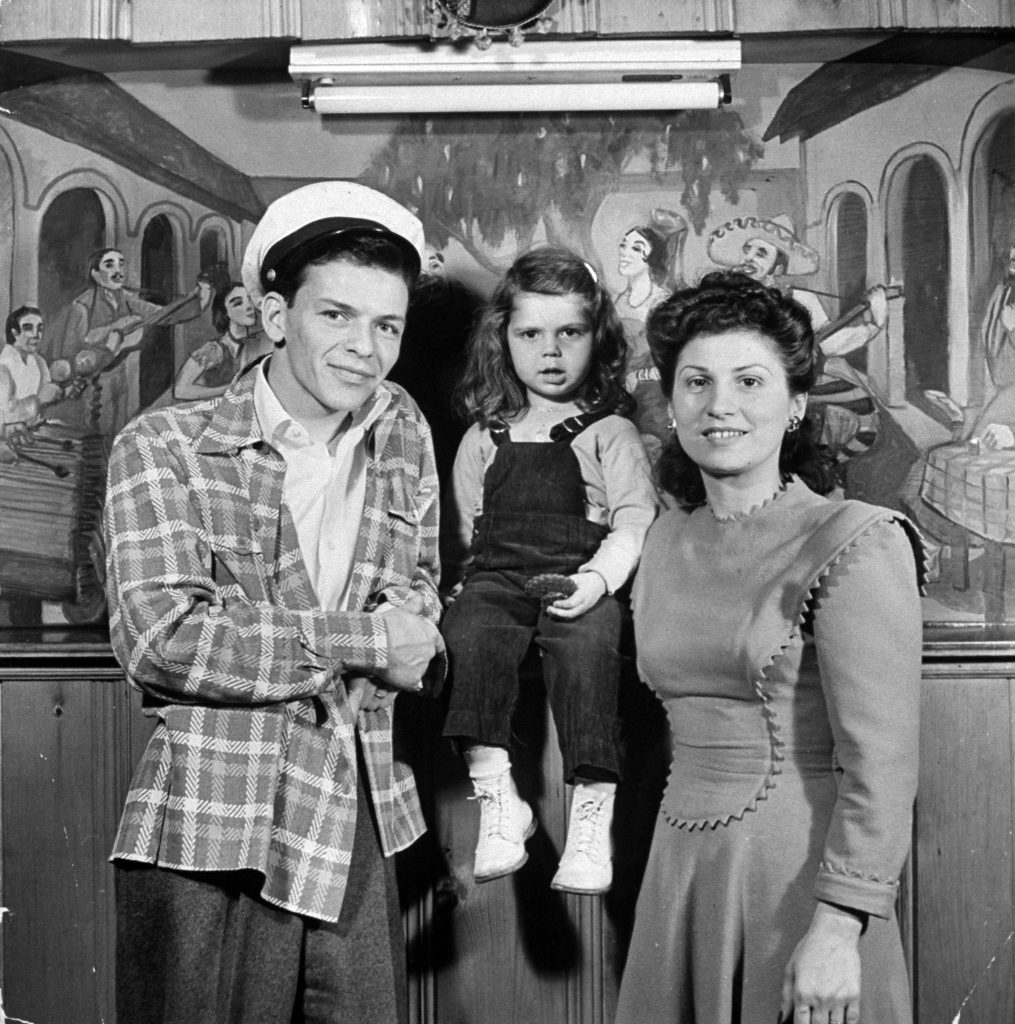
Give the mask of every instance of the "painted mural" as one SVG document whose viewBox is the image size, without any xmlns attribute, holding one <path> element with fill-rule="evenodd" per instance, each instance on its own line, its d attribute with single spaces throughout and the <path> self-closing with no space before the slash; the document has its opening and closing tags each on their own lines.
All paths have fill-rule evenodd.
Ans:
<svg viewBox="0 0 1015 1024">
<path fill-rule="evenodd" d="M 991 630 L 1015 623 L 1015 86 L 1012 53 L 995 47 L 972 67 L 889 61 L 745 68 L 737 77 L 730 108 L 647 115 L 531 115 L 405 119 L 352 128 L 334 119 L 301 122 L 301 130 L 357 158 L 351 176 L 389 193 L 420 214 L 432 250 L 395 378 L 412 390 L 434 427 L 440 468 L 446 472 L 463 428 L 448 400 L 472 317 L 495 280 L 521 249 L 548 242 L 572 247 L 595 267 L 615 299 L 631 343 L 627 385 L 638 401 L 637 422 L 651 453 L 666 439 L 665 405 L 643 335 L 647 313 L 665 294 L 717 267 L 734 267 L 790 293 L 810 311 L 821 349 L 821 375 L 810 404 L 837 465 L 840 494 L 900 508 L 919 524 L 933 557 L 924 617 L 929 624 Z M 244 242 L 266 203 L 288 188 L 323 176 L 293 147 L 284 176 L 248 176 L 242 158 L 211 153 L 206 132 L 189 132 L 122 86 L 91 73 L 71 85 L 43 81 L 0 107 L 0 268 L 9 282 L 0 378 L 0 626 L 95 624 L 103 620 L 100 514 L 106 449 L 114 432 L 145 407 L 216 395 L 268 349 L 255 309 L 237 277 Z M 73 129 L 60 120 L 60 102 L 85 90 L 123 115 Z"/>
</svg>

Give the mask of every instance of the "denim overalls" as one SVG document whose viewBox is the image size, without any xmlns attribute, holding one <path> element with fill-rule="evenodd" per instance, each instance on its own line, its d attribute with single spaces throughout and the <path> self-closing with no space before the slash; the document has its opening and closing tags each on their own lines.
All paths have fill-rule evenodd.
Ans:
<svg viewBox="0 0 1015 1024">
<path fill-rule="evenodd" d="M 544 678 L 561 749 L 566 781 L 573 781 L 577 768 L 584 779 L 620 776 L 617 701 L 622 659 L 618 647 L 630 618 L 625 604 L 609 594 L 578 619 L 559 620 L 542 610 L 538 599 L 526 596 L 523 584 L 534 574 L 552 572 L 570 575 L 591 558 L 609 531 L 586 518 L 586 491 L 578 459 L 571 447 L 574 438 L 606 413 L 577 415 L 554 426 L 548 442 L 512 442 L 507 426 L 496 422 L 489 430 L 497 452 L 484 477 L 482 514 L 476 521 L 473 538 L 473 561 L 463 589 L 446 614 L 442 626 L 451 663 L 452 684 L 444 735 L 468 738 L 483 745 L 510 746 L 512 714 L 518 699 L 519 666 L 534 639 L 541 650 Z"/>
</svg>

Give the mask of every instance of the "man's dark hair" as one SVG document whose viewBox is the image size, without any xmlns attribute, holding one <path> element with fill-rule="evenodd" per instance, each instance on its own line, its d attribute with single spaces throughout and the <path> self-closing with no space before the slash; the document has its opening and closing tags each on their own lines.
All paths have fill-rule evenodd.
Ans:
<svg viewBox="0 0 1015 1024">
<path fill-rule="evenodd" d="M 41 316 L 41 312 L 36 306 L 30 305 L 22 305 L 10 313 L 6 319 L 5 328 L 5 336 L 7 344 L 14 344 L 16 334 L 20 333 L 20 322 L 23 317 L 27 315 L 36 315 Z"/>
<path fill-rule="evenodd" d="M 418 261 L 414 264 L 401 246 L 386 236 L 367 229 L 361 230 L 353 229 L 340 234 L 314 238 L 287 253 L 275 269 L 275 277 L 270 289 L 281 295 L 288 305 L 292 306 L 296 294 L 305 281 L 310 267 L 345 261 L 355 265 L 383 270 L 400 276 L 411 293 L 419 274 Z"/>
<path fill-rule="evenodd" d="M 116 252 L 123 255 L 123 251 L 116 246 L 104 246 L 91 252 L 87 258 L 86 263 L 86 273 L 89 283 L 95 284 L 92 273 L 98 270 L 103 258 L 107 253 Z"/>
</svg>

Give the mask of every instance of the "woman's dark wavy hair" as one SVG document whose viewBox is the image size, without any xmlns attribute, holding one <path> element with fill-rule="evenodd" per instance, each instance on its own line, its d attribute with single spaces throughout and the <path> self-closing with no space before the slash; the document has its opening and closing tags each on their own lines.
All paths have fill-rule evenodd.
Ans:
<svg viewBox="0 0 1015 1024">
<path fill-rule="evenodd" d="M 226 300 L 231 293 L 238 289 L 246 290 L 245 286 L 242 281 L 231 280 L 226 287 L 221 289 L 216 292 L 211 305 L 211 317 L 214 328 L 221 333 L 225 333 L 229 326 L 230 321 L 226 308 Z"/>
<path fill-rule="evenodd" d="M 625 239 L 630 233 L 638 233 L 649 242 L 650 247 L 646 262 L 651 280 L 658 285 L 664 284 L 669 274 L 669 267 L 670 253 L 667 241 L 661 233 L 653 227 L 640 225 L 635 225 L 627 230 L 624 234 Z"/>
<path fill-rule="evenodd" d="M 587 263 L 567 248 L 547 246 L 531 250 L 517 258 L 498 285 L 471 334 L 465 368 L 455 391 L 455 403 L 468 419 L 485 427 L 493 420 L 509 418 L 528 406 L 526 390 L 515 371 L 510 356 L 507 331 L 517 295 L 526 293 L 560 296 L 579 295 L 593 329 L 592 361 L 588 375 L 579 389 L 574 401 L 586 412 L 605 411 L 629 416 L 635 404 L 623 385 L 628 345 L 611 299 Z"/>
<path fill-rule="evenodd" d="M 652 355 L 660 374 L 662 390 L 669 400 L 672 396 L 677 362 L 684 347 L 697 336 L 739 329 L 755 330 L 770 340 L 784 368 L 791 395 L 806 394 L 813 387 L 817 373 L 817 348 L 808 311 L 797 301 L 738 272 L 725 271 L 707 274 L 697 287 L 676 292 L 652 309 L 647 321 L 647 336 Z M 795 473 L 816 493 L 827 494 L 836 485 L 832 460 L 817 444 L 813 420 L 806 414 L 798 430 L 785 434 L 780 455 L 780 471 L 784 479 Z M 704 504 L 705 492 L 700 468 L 683 450 L 674 433 L 655 466 L 659 486 L 686 508 Z"/>
</svg>

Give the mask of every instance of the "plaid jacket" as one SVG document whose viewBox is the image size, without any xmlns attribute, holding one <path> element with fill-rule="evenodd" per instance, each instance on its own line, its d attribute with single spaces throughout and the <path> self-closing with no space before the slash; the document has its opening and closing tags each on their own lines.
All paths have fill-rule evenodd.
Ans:
<svg viewBox="0 0 1015 1024">
<path fill-rule="evenodd" d="M 268 901 L 301 914 L 334 922 L 340 912 L 351 855 L 357 793 L 355 735 L 359 731 L 384 850 L 389 855 L 411 844 L 424 829 L 412 773 L 393 754 L 390 710 L 354 714 L 346 700 L 343 672 L 367 675 L 387 665 L 385 617 L 368 614 L 382 595 L 396 605 L 417 590 L 434 622 L 438 619 L 437 484 L 429 427 L 404 390 L 385 382 L 394 398 L 366 435 L 369 459 L 365 506 L 353 567 L 351 612 L 323 611 L 317 607 L 291 515 L 283 500 L 284 460 L 259 436 L 253 403 L 254 372 L 245 374 L 219 399 L 145 413 L 118 434 L 111 456 L 105 518 L 113 651 L 158 724 L 132 781 L 112 857 L 187 870 L 255 869 L 265 876 L 262 894 Z"/>
</svg>

